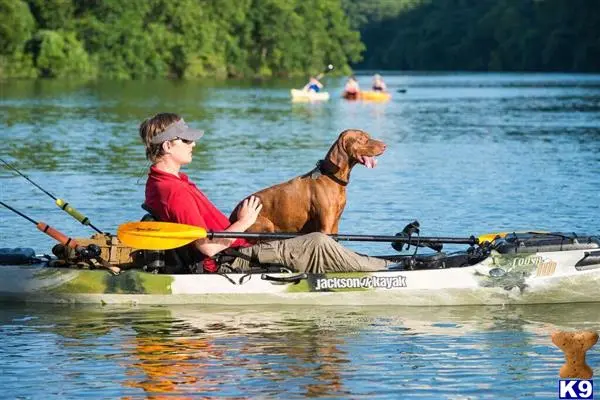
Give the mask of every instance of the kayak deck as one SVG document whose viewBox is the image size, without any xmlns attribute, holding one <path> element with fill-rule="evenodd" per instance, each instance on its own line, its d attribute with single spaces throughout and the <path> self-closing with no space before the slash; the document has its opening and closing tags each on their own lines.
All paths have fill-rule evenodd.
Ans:
<svg viewBox="0 0 600 400">
<path fill-rule="evenodd" d="M 486 250 L 490 244 L 486 241 L 482 247 L 471 247 L 466 251 L 447 254 L 440 252 L 427 255 L 412 255 L 378 256 L 386 258 L 392 257 L 397 266 L 384 271 L 319 273 L 278 272 L 194 274 L 169 274 L 146 272 L 139 269 L 128 269 L 115 276 L 102 269 L 51 267 L 46 263 L 0 266 L 0 295 L 1 299 L 31 302 L 129 303 L 146 304 L 223 304 L 236 305 L 259 304 L 348 305 L 393 305 L 416 306 L 563 303 L 600 302 L 600 239 L 596 236 L 556 233 L 531 233 L 513 234 L 493 240 L 493 249 Z"/>
<path fill-rule="evenodd" d="M 281 273 L 245 274 L 186 274 L 178 275 L 154 274 L 132 269 L 115 276 L 101 270 L 81 270 L 40 266 L 7 266 L 1 268 L 0 297 L 6 300 L 29 302 L 151 304 L 225 304 L 234 305 L 257 304 L 340 305 L 397 305 L 414 306 L 560 303 L 600 301 L 600 265 L 589 269 L 577 270 L 571 266 L 545 258 L 523 257 L 515 258 L 508 263 L 498 263 L 498 259 L 491 258 L 475 266 L 443 269 L 317 274 Z M 504 275 L 496 277 L 498 268 L 507 268 Z"/>
</svg>

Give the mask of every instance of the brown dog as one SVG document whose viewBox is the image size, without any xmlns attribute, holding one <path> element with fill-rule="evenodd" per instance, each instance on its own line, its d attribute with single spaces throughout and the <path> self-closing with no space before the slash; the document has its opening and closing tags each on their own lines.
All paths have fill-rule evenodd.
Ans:
<svg viewBox="0 0 600 400">
<path fill-rule="evenodd" d="M 249 228 L 247 232 L 296 232 L 307 233 L 312 232 L 337 233 L 339 221 L 346 203 L 346 187 L 349 182 L 351 169 L 358 163 L 373 169 L 377 163 L 375 157 L 381 155 L 387 146 L 381 141 L 370 138 L 369 134 L 360 130 L 344 130 L 328 152 L 324 160 L 319 161 L 316 168 L 306 174 L 285 182 L 262 190 L 254 194 L 261 199 L 263 207 L 255 224 Z M 235 220 L 240 203 L 230 216 L 231 222 Z"/>
</svg>

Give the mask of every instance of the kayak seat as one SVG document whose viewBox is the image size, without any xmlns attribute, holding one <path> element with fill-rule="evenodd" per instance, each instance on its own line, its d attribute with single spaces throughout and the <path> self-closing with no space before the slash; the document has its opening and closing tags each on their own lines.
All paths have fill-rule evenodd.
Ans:
<svg viewBox="0 0 600 400">
<path fill-rule="evenodd" d="M 137 265 L 147 272 L 158 273 L 175 274 L 204 273 L 202 262 L 195 256 L 189 245 L 175 249 L 169 250 L 143 250 L 141 258 L 135 261 Z M 147 213 L 141 219 L 142 222 L 149 221 L 161 221 L 152 212 L 152 211 L 144 202 L 141 206 Z"/>
</svg>

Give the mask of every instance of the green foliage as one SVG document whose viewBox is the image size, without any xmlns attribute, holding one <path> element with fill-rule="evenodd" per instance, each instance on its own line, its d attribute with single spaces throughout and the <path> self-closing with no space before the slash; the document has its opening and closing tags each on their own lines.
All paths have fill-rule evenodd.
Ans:
<svg viewBox="0 0 600 400">
<path fill-rule="evenodd" d="M 61 29 L 70 30 L 73 24 L 73 15 L 75 10 L 75 6 L 71 0 L 26 0 L 27 3 L 40 29 L 57 30 Z"/>
<path fill-rule="evenodd" d="M 0 55 L 10 55 L 20 50 L 33 33 L 35 28 L 35 21 L 26 3 L 20 0 L 0 0 Z"/>
<path fill-rule="evenodd" d="M 17 79 L 34 78 L 38 77 L 38 71 L 35 67 L 31 53 L 25 53 L 21 51 L 17 51 L 8 55 L 0 55 L 0 79 L 9 78 Z"/>
<path fill-rule="evenodd" d="M 424 4 L 424 0 L 342 0 L 342 7 L 349 18 L 353 29 L 358 29 L 363 28 L 367 24 L 380 22 L 385 19 L 396 17 L 402 12 L 406 12 L 413 8 Z"/>
<path fill-rule="evenodd" d="M 356 66 L 365 68 L 416 70 L 477 70 L 564 71 L 600 71 L 600 8 L 596 1 L 575 0 L 398 0 L 344 0 L 344 7 L 353 20 L 352 25 L 359 28 L 367 48 L 363 62 Z"/>
<path fill-rule="evenodd" d="M 595 1 L 583 0 L 0 0 L 0 78 L 51 77 L 100 77 L 122 79 L 160 78 L 245 77 L 297 76 L 317 73 L 330 63 L 335 65 L 338 73 L 350 73 L 350 64 L 360 68 L 418 70 L 511 70 L 600 71 L 600 10 Z"/>
<path fill-rule="evenodd" d="M 350 29 L 348 19 L 342 10 L 340 0 L 73 0 L 30 0 L 24 1 L 0 0 L 0 10 L 16 15 L 10 22 L 0 22 L 0 32 L 6 31 L 12 34 L 0 39 L 0 43 L 13 54 L 18 51 L 34 60 L 37 73 L 43 77 L 94 76 L 121 79 L 172 77 L 176 78 L 272 76 L 304 75 L 321 71 L 326 64 L 333 63 L 340 70 L 349 70 L 348 62 L 358 62 L 364 47 L 357 32 Z M 5 68 L 17 59 L 4 57 L 0 60 Z M 34 33 L 36 21 L 39 30 Z"/>
<path fill-rule="evenodd" d="M 37 71 L 34 66 L 32 56 L 24 51 L 24 46 L 31 37 L 35 30 L 35 21 L 26 3 L 19 0 L 0 0 L 0 45 L 0 79 L 11 78 L 33 78 L 38 76 Z"/>
<path fill-rule="evenodd" d="M 88 55 L 85 51 L 73 32 L 66 32 L 46 30 L 40 30 L 28 46 L 35 60 L 35 65 L 42 77 L 48 77 L 57 78 L 70 76 L 83 77 L 88 77 L 93 76 L 94 72 L 90 64 Z"/>
</svg>

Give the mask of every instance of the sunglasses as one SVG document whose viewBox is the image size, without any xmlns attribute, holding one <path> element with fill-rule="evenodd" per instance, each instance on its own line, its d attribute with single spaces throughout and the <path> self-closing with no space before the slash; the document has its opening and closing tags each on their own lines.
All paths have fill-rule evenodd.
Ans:
<svg viewBox="0 0 600 400">
<path fill-rule="evenodd" d="M 194 140 L 185 139 L 178 137 L 172 140 L 181 140 L 184 144 L 188 144 L 188 145 L 193 143 L 196 141 Z"/>
</svg>

